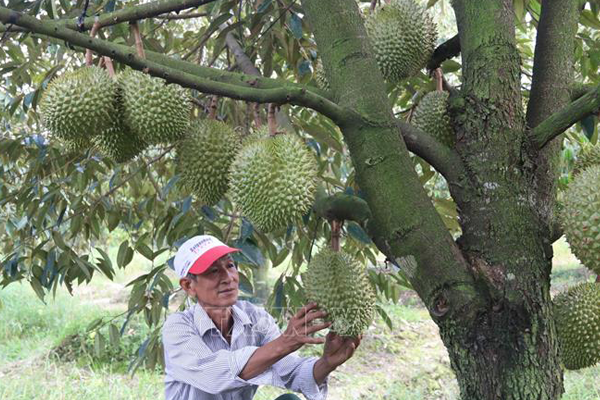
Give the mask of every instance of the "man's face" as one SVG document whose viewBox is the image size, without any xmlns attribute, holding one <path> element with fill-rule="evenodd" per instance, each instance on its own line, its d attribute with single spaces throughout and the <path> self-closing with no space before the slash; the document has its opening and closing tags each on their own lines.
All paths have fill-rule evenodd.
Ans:
<svg viewBox="0 0 600 400">
<path fill-rule="evenodd" d="M 180 284 L 191 297 L 196 297 L 199 303 L 204 307 L 228 307 L 232 305 L 237 301 L 239 278 L 237 267 L 230 256 L 226 255 L 216 261 L 205 271 L 201 274 L 197 275 L 195 280 L 184 278 L 180 279 Z"/>
</svg>

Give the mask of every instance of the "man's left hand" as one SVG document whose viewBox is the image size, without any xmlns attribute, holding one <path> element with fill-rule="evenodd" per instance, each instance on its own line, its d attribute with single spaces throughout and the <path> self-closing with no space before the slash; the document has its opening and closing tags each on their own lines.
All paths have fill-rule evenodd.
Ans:
<svg viewBox="0 0 600 400">
<path fill-rule="evenodd" d="M 342 364 L 352 356 L 359 345 L 362 338 L 362 336 L 350 338 L 340 336 L 330 331 L 327 335 L 322 357 L 327 364 L 333 369 Z"/>
</svg>

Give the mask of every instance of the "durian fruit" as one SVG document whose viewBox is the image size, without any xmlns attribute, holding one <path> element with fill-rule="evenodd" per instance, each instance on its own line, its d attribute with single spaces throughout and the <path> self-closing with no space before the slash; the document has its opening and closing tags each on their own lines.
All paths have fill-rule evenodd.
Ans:
<svg viewBox="0 0 600 400">
<path fill-rule="evenodd" d="M 329 90 L 330 88 L 329 84 L 325 75 L 325 72 L 321 61 L 319 60 L 318 60 L 315 66 L 314 76 L 318 87 L 324 90 Z"/>
<path fill-rule="evenodd" d="M 375 292 L 369 280 L 365 267 L 348 254 L 343 252 L 336 252 L 329 248 L 324 248 L 312 258 L 302 279 L 308 300 L 318 303 L 319 309 L 327 312 L 327 320 L 333 322 L 331 329 L 339 335 L 347 337 L 356 337 L 366 330 L 373 320 L 375 303 Z"/>
<path fill-rule="evenodd" d="M 419 72 L 427 63 L 433 53 L 437 36 L 436 25 L 423 7 L 419 5 L 413 0 L 392 0 L 389 4 L 385 4 L 368 16 L 365 22 L 365 26 L 369 37 L 380 69 L 385 79 L 392 83 L 396 83 Z"/>
<path fill-rule="evenodd" d="M 136 133 L 131 130 L 125 125 L 116 120 L 113 125 L 94 138 L 94 143 L 96 143 L 102 153 L 118 163 L 123 163 L 131 160 L 141 153 L 147 147 L 147 143 L 141 140 Z"/>
<path fill-rule="evenodd" d="M 448 111 L 448 101 L 449 93 L 444 91 L 433 91 L 428 93 L 421 99 L 414 112 L 411 121 L 415 126 L 432 135 L 440 142 L 450 147 L 454 147 L 455 140 L 454 133 L 451 123 Z"/>
<path fill-rule="evenodd" d="M 566 238 L 574 255 L 589 269 L 600 275 L 600 165 L 592 165 L 578 174 L 570 184 L 564 194 L 562 221 Z"/>
<path fill-rule="evenodd" d="M 555 297 L 553 306 L 562 360 L 567 369 L 574 370 L 592 366 L 600 361 L 600 283 L 583 283 L 571 288 Z"/>
<path fill-rule="evenodd" d="M 83 154 L 89 149 L 93 147 L 92 143 L 88 138 L 84 137 L 80 137 L 69 139 L 64 139 L 57 137 L 58 141 L 63 145 L 66 154 Z"/>
<path fill-rule="evenodd" d="M 123 110 L 122 95 L 122 90 L 118 89 L 116 99 L 116 105 L 117 113 L 113 119 L 110 127 L 104 130 L 97 136 L 93 140 L 98 146 L 102 153 L 118 163 L 123 163 L 129 161 L 134 158 L 144 150 L 148 145 L 131 129 L 122 121 Z"/>
<path fill-rule="evenodd" d="M 582 148 L 578 155 L 575 163 L 574 168 L 573 174 L 576 175 L 589 167 L 593 165 L 600 165 L 600 145 L 587 145 Z"/>
<path fill-rule="evenodd" d="M 226 123 L 211 119 L 193 121 L 186 136 L 177 144 L 177 172 L 180 177 L 180 184 L 185 190 L 194 194 L 204 204 L 211 206 L 217 203 L 225 194 L 229 186 L 231 164 L 240 146 L 240 136 Z"/>
<path fill-rule="evenodd" d="M 231 176 L 231 191 L 234 202 L 239 206 L 242 214 L 260 229 L 267 232 L 279 228 L 285 227 L 308 211 L 313 203 L 316 185 L 317 166 L 316 159 L 300 138 L 293 134 L 286 133 L 249 142 L 240 151 L 233 162 Z"/>
<path fill-rule="evenodd" d="M 139 136 L 141 140 L 149 144 L 169 143 L 180 139 L 188 128 L 191 103 L 187 93 L 182 87 L 174 84 L 166 84 L 166 81 L 135 70 L 129 70 L 119 75 L 118 81 L 122 91 L 122 101 L 125 124 Z"/>
<path fill-rule="evenodd" d="M 95 66 L 86 66 L 75 71 L 67 73 L 51 81 L 44 93 L 43 98 L 40 104 L 40 109 L 44 123 L 54 136 L 79 143 L 88 140 L 110 126 L 112 119 L 116 113 L 115 104 L 115 98 L 117 91 L 117 85 L 105 70 Z"/>
</svg>

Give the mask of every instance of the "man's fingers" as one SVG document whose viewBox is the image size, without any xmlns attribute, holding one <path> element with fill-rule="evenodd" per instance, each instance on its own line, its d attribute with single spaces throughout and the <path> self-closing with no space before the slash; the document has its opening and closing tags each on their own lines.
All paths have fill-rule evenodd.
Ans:
<svg viewBox="0 0 600 400">
<path fill-rule="evenodd" d="M 302 342 L 306 344 L 321 344 L 325 343 L 325 338 L 315 338 L 306 336 L 306 337 L 303 338 Z"/>
<path fill-rule="evenodd" d="M 317 307 L 317 304 L 313 302 L 309 303 L 303 307 L 295 314 L 293 318 L 300 319 L 304 317 L 304 316 L 308 311 Z"/>
<path fill-rule="evenodd" d="M 306 333 L 309 334 L 314 333 L 321 330 L 329 327 L 332 323 L 330 322 L 325 322 L 325 323 L 314 325 L 308 326 L 306 330 Z"/>
<path fill-rule="evenodd" d="M 309 311 L 304 317 L 304 322 L 308 323 L 313 321 L 313 320 L 327 316 L 327 313 L 324 311 Z"/>
</svg>

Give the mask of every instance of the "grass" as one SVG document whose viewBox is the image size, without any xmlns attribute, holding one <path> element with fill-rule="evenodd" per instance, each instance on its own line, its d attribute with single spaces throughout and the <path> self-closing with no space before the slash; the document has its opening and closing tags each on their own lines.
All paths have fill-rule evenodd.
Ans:
<svg viewBox="0 0 600 400">
<path fill-rule="evenodd" d="M 115 283 L 103 278 L 95 279 L 91 286 L 77 288 L 75 297 L 59 291 L 55 300 L 48 298 L 46 305 L 39 301 L 27 285 L 16 284 L 0 291 L 0 299 L 4 306 L 0 311 L 0 399 L 13 400 L 37 399 L 52 400 L 80 398 L 91 398 L 101 400 L 132 399 L 156 399 L 165 398 L 162 372 L 139 369 L 134 377 L 124 373 L 127 363 L 126 357 L 103 359 L 95 357 L 92 350 L 74 352 L 75 356 L 60 358 L 51 350 L 72 334 L 90 335 L 84 330 L 92 320 L 101 315 L 113 315 L 124 310 L 128 292 L 123 285 L 150 267 L 144 259 L 137 259 L 125 270 L 119 271 Z M 369 399 L 454 400 L 458 398 L 458 387 L 436 327 L 416 297 L 411 295 L 400 305 L 383 305 L 394 324 L 393 332 L 389 330 L 379 317 L 366 335 L 356 355 L 337 370 L 329 379 L 329 398 L 339 400 Z M 561 240 L 555 246 L 554 267 L 552 277 L 552 291 L 556 292 L 576 283 L 593 279 L 570 253 L 566 244 Z M 600 400 L 600 366 L 579 371 L 567 371 L 565 375 L 565 393 L 563 400 Z M 144 333 L 140 325 L 133 324 L 127 344 L 120 351 L 124 353 L 130 351 L 143 339 Z M 271 400 L 285 391 L 277 388 L 260 387 L 254 400 Z M 307 356 L 320 355 L 319 346 L 307 347 L 301 349 L 301 354 Z M 94 341 L 82 336 L 88 345 Z"/>
</svg>

